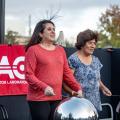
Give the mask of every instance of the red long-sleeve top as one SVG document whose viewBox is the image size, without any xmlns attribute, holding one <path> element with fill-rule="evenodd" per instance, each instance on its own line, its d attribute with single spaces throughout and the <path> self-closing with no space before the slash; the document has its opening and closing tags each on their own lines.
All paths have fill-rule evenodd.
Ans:
<svg viewBox="0 0 120 120">
<path fill-rule="evenodd" d="M 64 82 L 74 90 L 77 91 L 81 89 L 80 84 L 78 84 L 73 75 L 69 67 L 64 49 L 60 46 L 56 45 L 56 46 L 55 50 L 47 50 L 43 48 L 38 44 L 37 45 L 31 46 L 26 53 L 25 60 L 26 79 L 28 83 L 28 89 L 27 100 L 32 101 L 43 101 L 56 100 L 60 100 L 62 97 L 61 93 L 62 89 L 62 82 L 64 79 Z M 44 91 L 47 86 L 51 86 L 53 89 L 55 93 L 55 95 L 53 96 L 46 96 L 44 93 Z"/>
</svg>

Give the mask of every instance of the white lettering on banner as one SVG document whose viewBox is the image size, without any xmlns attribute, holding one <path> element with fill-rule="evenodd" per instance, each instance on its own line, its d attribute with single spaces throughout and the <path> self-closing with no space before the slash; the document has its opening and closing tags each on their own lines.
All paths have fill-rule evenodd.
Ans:
<svg viewBox="0 0 120 120">
<path fill-rule="evenodd" d="M 6 56 L 2 56 L 0 63 L 0 74 L 8 74 L 10 78 L 11 79 L 15 79 L 15 76 L 19 78 L 20 79 L 25 79 L 25 75 L 21 73 L 17 70 L 17 66 L 20 62 L 24 62 L 25 58 L 24 56 L 20 56 L 15 59 L 13 63 L 12 68 L 11 67 L 9 63 L 8 57 Z M 24 71 L 24 65 L 23 64 L 19 66 L 19 69 L 22 71 Z"/>
<path fill-rule="evenodd" d="M 6 81 L 0 81 L 0 84 L 6 84 Z"/>
<path fill-rule="evenodd" d="M 22 81 L 17 81 L 13 80 L 11 81 L 7 81 L 6 84 L 26 84 L 28 82 L 21 80 Z"/>
<path fill-rule="evenodd" d="M 27 81 L 19 80 L 20 81 L 16 80 L 12 80 L 10 81 L 0 81 L 0 84 L 6 84 L 4 85 L 9 84 L 27 84 Z"/>
</svg>

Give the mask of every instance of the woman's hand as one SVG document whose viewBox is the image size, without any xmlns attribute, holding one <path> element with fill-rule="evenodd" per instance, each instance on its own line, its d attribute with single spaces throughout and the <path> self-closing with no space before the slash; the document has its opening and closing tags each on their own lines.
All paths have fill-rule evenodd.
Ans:
<svg viewBox="0 0 120 120">
<path fill-rule="evenodd" d="M 82 90 L 80 90 L 76 93 L 78 94 L 77 97 L 83 97 Z"/>
<path fill-rule="evenodd" d="M 82 92 L 82 90 L 77 91 L 79 92 L 73 91 L 72 91 L 71 95 L 77 97 L 83 97 Z"/>
<path fill-rule="evenodd" d="M 46 96 L 51 96 L 55 95 L 54 91 L 52 87 L 49 86 L 45 88 L 44 93 Z"/>
<path fill-rule="evenodd" d="M 71 94 L 71 96 L 77 96 L 79 94 L 75 91 L 72 91 Z"/>
<path fill-rule="evenodd" d="M 113 95 L 112 94 L 110 90 L 105 86 L 101 80 L 100 81 L 100 88 L 104 95 L 109 96 Z"/>
<path fill-rule="evenodd" d="M 103 94 L 107 96 L 111 96 L 112 94 L 111 92 L 107 87 L 103 87 L 102 90 Z"/>
</svg>

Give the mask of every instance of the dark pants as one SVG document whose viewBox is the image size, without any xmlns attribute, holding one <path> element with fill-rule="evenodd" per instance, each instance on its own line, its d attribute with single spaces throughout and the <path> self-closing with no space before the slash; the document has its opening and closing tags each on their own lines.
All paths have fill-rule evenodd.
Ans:
<svg viewBox="0 0 120 120">
<path fill-rule="evenodd" d="M 60 102 L 61 101 L 30 101 L 28 102 L 31 114 L 32 118 L 32 120 L 53 120 L 54 113 L 55 109 L 58 105 Z"/>
</svg>

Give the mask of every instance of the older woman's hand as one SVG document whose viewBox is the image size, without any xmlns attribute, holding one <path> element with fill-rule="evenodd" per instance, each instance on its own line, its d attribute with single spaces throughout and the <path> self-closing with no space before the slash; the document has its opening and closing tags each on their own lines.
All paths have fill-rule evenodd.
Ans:
<svg viewBox="0 0 120 120">
<path fill-rule="evenodd" d="M 102 90 L 103 94 L 107 96 L 111 96 L 112 94 L 110 90 L 106 87 L 105 86 Z"/>
<path fill-rule="evenodd" d="M 77 97 L 83 97 L 82 90 L 80 90 L 76 93 L 78 94 Z"/>
</svg>

